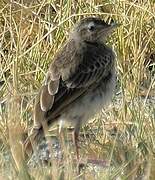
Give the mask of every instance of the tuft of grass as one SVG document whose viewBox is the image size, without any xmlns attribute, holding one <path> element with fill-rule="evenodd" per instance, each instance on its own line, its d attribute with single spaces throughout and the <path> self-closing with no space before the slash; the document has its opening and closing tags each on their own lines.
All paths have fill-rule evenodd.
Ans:
<svg viewBox="0 0 155 180">
<path fill-rule="evenodd" d="M 108 160 L 109 167 L 101 168 L 89 166 L 82 172 L 81 176 L 86 179 L 154 179 L 155 175 L 155 159 L 154 155 L 155 147 L 155 89 L 155 4 L 153 0 L 141 1 L 121 1 L 117 0 L 113 1 L 108 0 L 80 1 L 64 0 L 50 1 L 45 0 L 31 1 L 27 0 L 17 1 L 1 0 L 0 5 L 0 106 L 0 176 L 4 179 L 76 179 L 80 178 L 75 171 L 76 168 L 73 162 L 73 157 L 70 153 L 70 148 L 65 149 L 66 158 L 62 166 L 54 162 L 48 168 L 29 169 L 23 153 L 22 142 L 29 128 L 32 124 L 32 115 L 35 96 L 44 78 L 46 71 L 54 56 L 68 37 L 68 33 L 75 23 L 82 18 L 88 16 L 99 16 L 106 20 L 113 19 L 123 25 L 108 39 L 108 44 L 116 51 L 117 57 L 116 65 L 117 67 L 118 80 L 116 92 L 112 105 L 102 112 L 91 122 L 82 129 L 81 134 L 83 134 L 80 151 L 83 158 L 87 157 Z"/>
</svg>

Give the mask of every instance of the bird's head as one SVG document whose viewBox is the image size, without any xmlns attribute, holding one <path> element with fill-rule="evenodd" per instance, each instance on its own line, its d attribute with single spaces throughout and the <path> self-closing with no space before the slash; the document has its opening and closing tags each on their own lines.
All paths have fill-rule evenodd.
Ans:
<svg viewBox="0 0 155 180">
<path fill-rule="evenodd" d="M 99 18 L 92 17 L 89 17 L 82 19 L 75 27 L 72 33 L 72 38 L 78 40 L 82 41 L 86 41 L 93 42 L 100 41 L 106 38 L 115 28 L 119 26 L 120 25 L 113 22 L 112 22 L 109 24 L 107 23 L 103 20 Z"/>
</svg>

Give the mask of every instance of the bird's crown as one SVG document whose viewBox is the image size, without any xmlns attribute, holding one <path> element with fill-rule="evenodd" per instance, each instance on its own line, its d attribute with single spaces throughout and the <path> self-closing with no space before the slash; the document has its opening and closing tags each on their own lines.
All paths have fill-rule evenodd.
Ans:
<svg viewBox="0 0 155 180">
<path fill-rule="evenodd" d="M 96 17 L 89 17 L 82 19 L 75 27 L 72 33 L 72 37 L 73 39 L 77 39 L 83 41 L 89 41 L 93 42 L 95 41 L 99 41 L 103 38 L 107 36 L 116 26 L 117 28 L 117 24 L 113 23 L 111 23 L 109 24 L 100 18 Z"/>
</svg>

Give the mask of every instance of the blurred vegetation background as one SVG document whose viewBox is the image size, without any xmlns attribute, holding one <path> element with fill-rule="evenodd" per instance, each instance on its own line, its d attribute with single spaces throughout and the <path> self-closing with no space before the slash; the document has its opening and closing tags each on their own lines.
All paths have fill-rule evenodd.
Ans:
<svg viewBox="0 0 155 180">
<path fill-rule="evenodd" d="M 66 0 L 10 0 L 0 0 L 0 179 L 60 179 L 79 179 L 77 178 L 93 179 L 155 179 L 155 71 L 155 0 Z M 85 136 L 81 148 L 84 158 L 91 157 L 108 160 L 109 167 L 93 170 L 89 167 L 84 170 L 80 178 L 76 173 L 72 164 L 72 156 L 65 162 L 66 166 L 59 167 L 55 164 L 47 169 L 43 168 L 35 169 L 29 169 L 23 155 L 23 151 L 22 142 L 28 130 L 32 125 L 33 117 L 32 115 L 35 96 L 44 78 L 46 71 L 54 56 L 69 36 L 70 31 L 76 22 L 82 18 L 89 16 L 98 16 L 109 21 L 111 19 L 122 24 L 122 26 L 114 32 L 107 42 L 115 51 L 117 55 L 116 64 L 118 77 L 118 81 L 115 95 L 111 106 L 102 112 L 91 122 L 82 129 L 83 134 L 93 134 L 89 138 Z"/>
</svg>

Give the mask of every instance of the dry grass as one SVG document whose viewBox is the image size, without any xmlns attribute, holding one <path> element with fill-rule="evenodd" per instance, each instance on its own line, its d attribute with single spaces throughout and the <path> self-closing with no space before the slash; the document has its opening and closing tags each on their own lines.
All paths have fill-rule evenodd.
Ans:
<svg viewBox="0 0 155 180">
<path fill-rule="evenodd" d="M 112 35 L 108 41 L 109 45 L 113 47 L 117 54 L 117 63 L 118 79 L 117 92 L 112 105 L 108 108 L 106 115 L 104 111 L 91 123 L 82 130 L 85 134 L 93 134 L 93 136 L 84 138 L 85 143 L 82 143 L 81 152 L 85 158 L 90 157 L 105 159 L 110 162 L 110 166 L 104 169 L 94 170 L 87 168 L 83 173 L 81 178 L 89 179 L 115 179 L 119 177 L 121 179 L 154 179 L 155 175 L 155 159 L 154 155 L 155 149 L 155 67 L 155 5 L 154 0 L 121 1 L 117 0 L 113 1 L 107 0 L 81 1 L 51 1 L 44 0 L 32 1 L 27 0 L 19 1 L 0 0 L 0 86 L 0 97 L 1 103 L 0 108 L 0 169 L 1 179 L 32 179 L 33 176 L 37 179 L 79 179 L 72 162 L 73 160 L 69 152 L 65 162 L 66 166 L 64 171 L 62 166 L 58 167 L 57 163 L 53 163 L 52 166 L 45 169 L 35 169 L 28 170 L 24 157 L 21 143 L 23 139 L 24 134 L 32 123 L 32 113 L 35 96 L 43 80 L 45 73 L 52 58 L 62 45 L 68 36 L 68 32 L 73 27 L 74 23 L 83 17 L 91 15 L 98 15 L 105 19 L 112 18 L 118 22 L 122 23 L 122 26 Z"/>
</svg>

